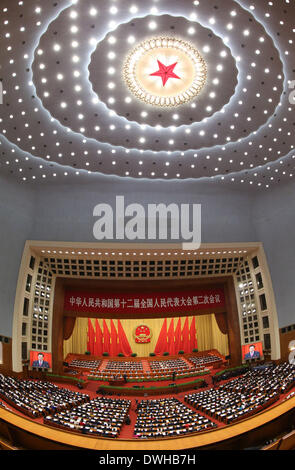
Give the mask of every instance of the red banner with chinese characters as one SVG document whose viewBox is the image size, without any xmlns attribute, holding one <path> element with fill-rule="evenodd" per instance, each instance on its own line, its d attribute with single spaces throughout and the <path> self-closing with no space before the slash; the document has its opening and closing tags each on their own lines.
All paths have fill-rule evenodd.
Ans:
<svg viewBox="0 0 295 470">
<path fill-rule="evenodd" d="M 127 311 L 131 313 L 142 314 L 145 312 L 178 313 L 183 312 L 210 309 L 214 312 L 215 308 L 225 306 L 224 290 L 220 288 L 193 291 L 151 294 L 147 293 L 141 294 L 113 294 L 93 293 L 77 291 L 65 291 L 64 311 L 69 311 L 95 313 L 108 313 L 106 314 L 125 312 Z"/>
</svg>

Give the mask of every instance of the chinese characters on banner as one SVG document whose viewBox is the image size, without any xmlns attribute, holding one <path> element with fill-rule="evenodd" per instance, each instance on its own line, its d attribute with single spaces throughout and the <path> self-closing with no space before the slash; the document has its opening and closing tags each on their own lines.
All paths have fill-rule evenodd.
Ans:
<svg viewBox="0 0 295 470">
<path fill-rule="evenodd" d="M 225 307 L 225 299 L 223 289 L 215 289 L 209 289 L 202 291 L 195 291 L 178 293 L 142 294 L 134 294 L 106 295 L 83 292 L 65 291 L 65 298 L 64 309 L 68 311 L 102 313 L 128 312 L 135 313 L 141 313 L 150 311 L 173 312 L 177 312 L 191 310 L 201 310 L 207 308 Z"/>
</svg>

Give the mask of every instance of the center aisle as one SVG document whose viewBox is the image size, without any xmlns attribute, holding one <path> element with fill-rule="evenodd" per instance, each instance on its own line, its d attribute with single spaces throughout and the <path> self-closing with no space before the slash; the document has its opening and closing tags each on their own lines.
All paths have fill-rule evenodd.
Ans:
<svg viewBox="0 0 295 470">
<path fill-rule="evenodd" d="M 141 360 L 141 361 L 144 373 L 150 373 L 151 371 L 150 366 L 148 361 L 144 359 Z"/>
<path fill-rule="evenodd" d="M 193 368 L 193 364 L 186 358 L 184 357 L 182 358 L 184 362 L 186 362 L 189 366 L 190 370 L 191 369 Z"/>
<path fill-rule="evenodd" d="M 129 425 L 125 424 L 123 426 L 121 430 L 119 438 L 124 439 L 132 439 L 133 437 L 134 429 L 137 417 L 136 411 L 136 402 L 134 398 L 131 399 L 131 404 L 130 409 L 128 415 L 130 418 L 131 423 Z"/>
<path fill-rule="evenodd" d="M 98 370 L 100 371 L 104 371 L 106 368 L 108 361 L 108 359 L 103 359 Z"/>
</svg>

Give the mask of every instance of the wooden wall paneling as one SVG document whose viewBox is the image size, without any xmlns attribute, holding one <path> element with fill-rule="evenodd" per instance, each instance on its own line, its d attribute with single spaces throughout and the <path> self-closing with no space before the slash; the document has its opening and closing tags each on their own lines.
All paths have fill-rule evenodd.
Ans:
<svg viewBox="0 0 295 470">
<path fill-rule="evenodd" d="M 286 361 L 288 362 L 289 353 L 290 353 L 289 349 L 289 345 L 290 341 L 295 340 L 295 330 L 291 330 L 291 331 L 284 333 L 283 334 L 280 330 L 280 341 L 281 355 L 281 359 L 282 361 Z"/>
<path fill-rule="evenodd" d="M 57 278 L 56 280 L 54 296 L 53 310 L 52 329 L 53 332 L 52 337 L 52 369 L 53 373 L 61 374 L 63 371 L 63 324 L 64 326 L 63 319 L 64 295 L 64 290 L 63 281 L 61 278 Z"/>
<path fill-rule="evenodd" d="M 3 355 L 3 364 L 0 364 L 0 372 L 3 371 L 11 371 L 12 369 L 12 341 L 10 337 L 8 343 L 2 342 L 2 346 L 3 350 L 2 349 Z"/>
<path fill-rule="evenodd" d="M 242 353 L 240 331 L 239 319 L 239 315 L 236 298 L 234 281 L 232 277 L 228 277 L 226 283 L 224 287 L 227 312 L 228 335 L 229 341 L 229 353 L 230 357 L 229 364 L 232 366 L 240 365 L 241 361 L 241 357 Z"/>
</svg>

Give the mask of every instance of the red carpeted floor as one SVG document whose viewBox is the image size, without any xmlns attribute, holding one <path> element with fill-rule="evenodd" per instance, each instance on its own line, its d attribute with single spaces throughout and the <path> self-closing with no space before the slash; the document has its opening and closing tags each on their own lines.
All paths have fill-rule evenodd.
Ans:
<svg viewBox="0 0 295 470">
<path fill-rule="evenodd" d="M 108 360 L 102 360 L 102 364 L 101 362 L 99 369 L 101 371 L 105 370 L 105 369 L 107 365 Z"/>
<path fill-rule="evenodd" d="M 141 363 L 142 361 L 142 365 L 144 373 L 150 373 L 151 371 L 149 364 L 150 363 L 146 360 L 142 360 Z"/>
</svg>

